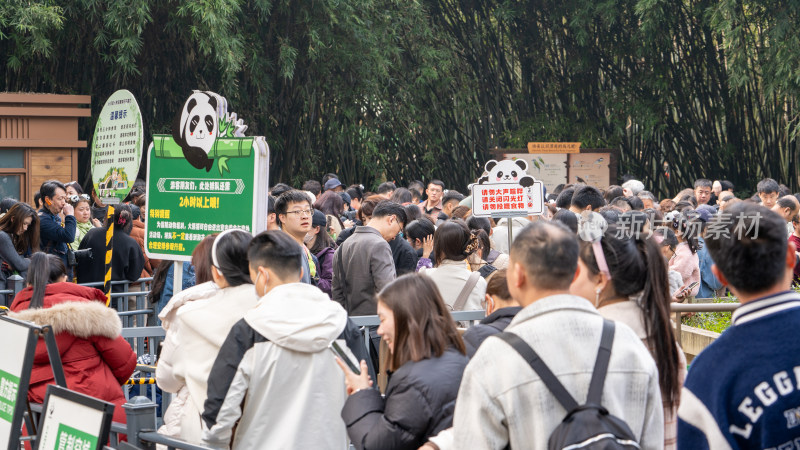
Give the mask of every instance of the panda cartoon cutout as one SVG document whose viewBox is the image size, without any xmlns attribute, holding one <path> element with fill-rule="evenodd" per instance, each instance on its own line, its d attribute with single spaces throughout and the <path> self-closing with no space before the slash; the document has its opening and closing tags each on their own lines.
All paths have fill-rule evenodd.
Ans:
<svg viewBox="0 0 800 450">
<path fill-rule="evenodd" d="M 176 116 L 173 122 L 172 133 L 175 141 L 181 148 L 185 158 L 194 168 L 210 171 L 215 161 L 207 156 L 212 149 L 218 135 L 219 127 L 219 115 L 218 111 L 219 101 L 216 94 L 202 91 L 195 91 L 187 100 L 182 109 Z"/>
<path fill-rule="evenodd" d="M 534 178 L 526 174 L 528 166 L 524 160 L 520 159 L 513 160 L 502 160 L 504 161 L 489 160 L 485 165 L 485 169 L 488 174 L 482 177 L 478 180 L 478 184 L 497 183 L 517 183 L 526 188 L 534 184 Z"/>
</svg>

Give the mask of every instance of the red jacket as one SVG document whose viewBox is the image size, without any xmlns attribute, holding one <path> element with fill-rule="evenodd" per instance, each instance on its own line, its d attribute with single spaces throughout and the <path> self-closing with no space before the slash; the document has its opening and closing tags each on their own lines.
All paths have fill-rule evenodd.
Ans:
<svg viewBox="0 0 800 450">
<path fill-rule="evenodd" d="M 65 282 L 49 284 L 45 289 L 44 308 L 28 310 L 33 288 L 27 287 L 17 294 L 11 307 L 11 317 L 32 322 L 38 325 L 52 325 L 69 389 L 116 404 L 113 421 L 125 423 L 125 415 L 122 405 L 126 402 L 121 386 L 132 374 L 136 365 L 136 355 L 129 344 L 121 336 L 121 322 L 116 311 L 105 306 L 105 296 L 100 290 Z M 34 360 L 28 397 L 31 402 L 43 403 L 47 385 L 55 383 L 44 341 L 40 340 L 37 346 Z"/>
</svg>

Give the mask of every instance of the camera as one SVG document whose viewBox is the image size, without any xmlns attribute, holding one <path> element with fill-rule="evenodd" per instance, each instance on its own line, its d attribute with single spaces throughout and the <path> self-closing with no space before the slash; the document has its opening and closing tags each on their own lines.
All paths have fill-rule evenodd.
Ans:
<svg viewBox="0 0 800 450">
<path fill-rule="evenodd" d="M 79 261 L 85 259 L 92 260 L 93 258 L 91 249 L 75 250 L 70 249 L 67 253 L 67 261 L 69 266 L 73 267 L 78 265 Z"/>
</svg>

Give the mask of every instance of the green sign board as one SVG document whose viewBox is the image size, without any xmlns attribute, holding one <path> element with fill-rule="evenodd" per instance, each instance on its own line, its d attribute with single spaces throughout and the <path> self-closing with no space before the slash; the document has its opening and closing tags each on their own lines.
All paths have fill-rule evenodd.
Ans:
<svg viewBox="0 0 800 450">
<path fill-rule="evenodd" d="M 4 420 L 10 423 L 13 419 L 18 395 L 20 378 L 2 370 L 0 370 L 0 420 Z"/>
<path fill-rule="evenodd" d="M 118 90 L 109 97 L 104 106 L 97 121 L 91 147 L 92 155 L 91 160 L 92 180 L 95 191 L 105 204 L 119 204 L 129 193 L 137 176 L 141 160 L 143 144 L 143 124 L 138 104 L 130 91 Z"/>
<path fill-rule="evenodd" d="M 189 261 L 196 245 L 207 235 L 235 228 L 255 234 L 266 229 L 268 172 L 268 147 L 263 137 L 244 137 L 243 132 L 246 128 L 236 116 L 227 112 L 227 104 L 224 98 L 210 92 L 195 92 L 184 105 L 171 135 L 156 135 L 148 151 L 147 189 L 148 197 L 146 220 L 145 249 L 150 258 Z"/>
<path fill-rule="evenodd" d="M 57 430 L 57 436 L 55 444 L 52 448 L 52 450 L 65 450 L 69 449 L 82 450 L 91 450 L 97 448 L 97 437 L 60 423 Z"/>
</svg>

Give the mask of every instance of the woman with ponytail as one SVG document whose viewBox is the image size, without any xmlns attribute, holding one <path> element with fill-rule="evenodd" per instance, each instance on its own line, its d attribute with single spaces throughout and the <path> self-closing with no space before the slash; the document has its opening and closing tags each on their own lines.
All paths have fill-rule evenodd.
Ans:
<svg viewBox="0 0 800 450">
<path fill-rule="evenodd" d="M 136 281 L 140 276 L 144 267 L 144 256 L 137 242 L 130 235 L 133 224 L 132 214 L 130 208 L 127 204 L 120 204 L 115 206 L 113 219 L 114 225 L 113 248 L 111 265 L 112 269 L 111 277 L 112 281 Z M 81 242 L 80 249 L 91 249 L 92 258 L 81 258 L 78 262 L 77 279 L 78 283 L 87 283 L 103 281 L 105 273 L 106 227 L 100 227 L 89 230 Z"/>
<path fill-rule="evenodd" d="M 53 255 L 38 252 L 33 254 L 27 274 L 27 287 L 19 292 L 12 303 L 10 317 L 32 322 L 38 325 L 52 325 L 69 389 L 115 404 L 113 421 L 125 423 L 126 417 L 122 405 L 126 402 L 121 386 L 132 374 L 136 365 L 136 356 L 131 347 L 121 336 L 121 322 L 115 310 L 106 307 L 106 298 L 101 290 L 66 282 L 66 269 L 61 259 Z M 52 370 L 44 341 L 40 340 L 37 346 L 32 369 L 28 400 L 32 402 L 43 403 L 47 385 L 55 383 Z"/>
<path fill-rule="evenodd" d="M 481 310 L 487 286 L 486 280 L 475 271 L 480 267 L 471 268 L 466 259 L 481 248 L 476 233 L 471 233 L 465 222 L 460 219 L 452 219 L 445 222 L 437 228 L 434 234 L 433 254 L 435 259 L 433 269 L 420 270 L 433 280 L 447 306 L 452 310 Z M 466 293 L 466 302 L 462 305 L 457 304 L 457 299 Z"/>
<path fill-rule="evenodd" d="M 201 243 L 204 249 L 211 249 L 208 253 L 201 251 L 192 256 L 197 272 L 198 281 L 204 279 L 205 266 L 210 267 L 211 280 L 175 294 L 159 315 L 166 334 L 156 370 L 157 385 L 165 391 L 177 394 L 164 415 L 164 425 L 158 432 L 198 444 L 202 443 L 201 416 L 207 395 L 208 379 L 213 364 L 222 345 L 234 324 L 244 317 L 245 313 L 256 305 L 258 298 L 250 277 L 247 249 L 253 235 L 242 230 L 230 229 L 218 234 L 206 237 Z"/>
<path fill-rule="evenodd" d="M 578 273 L 570 288 L 571 293 L 588 299 L 605 318 L 623 323 L 633 329 L 650 351 L 658 368 L 659 380 L 664 408 L 665 427 L 664 434 L 665 438 L 664 449 L 676 448 L 677 412 L 680 392 L 686 371 L 686 358 L 675 340 L 669 312 L 670 297 L 666 263 L 656 242 L 641 235 L 629 234 L 611 224 L 603 234 L 597 233 L 593 242 L 583 241 L 579 252 Z M 579 232 L 581 238 L 590 238 L 586 234 Z"/>
</svg>

